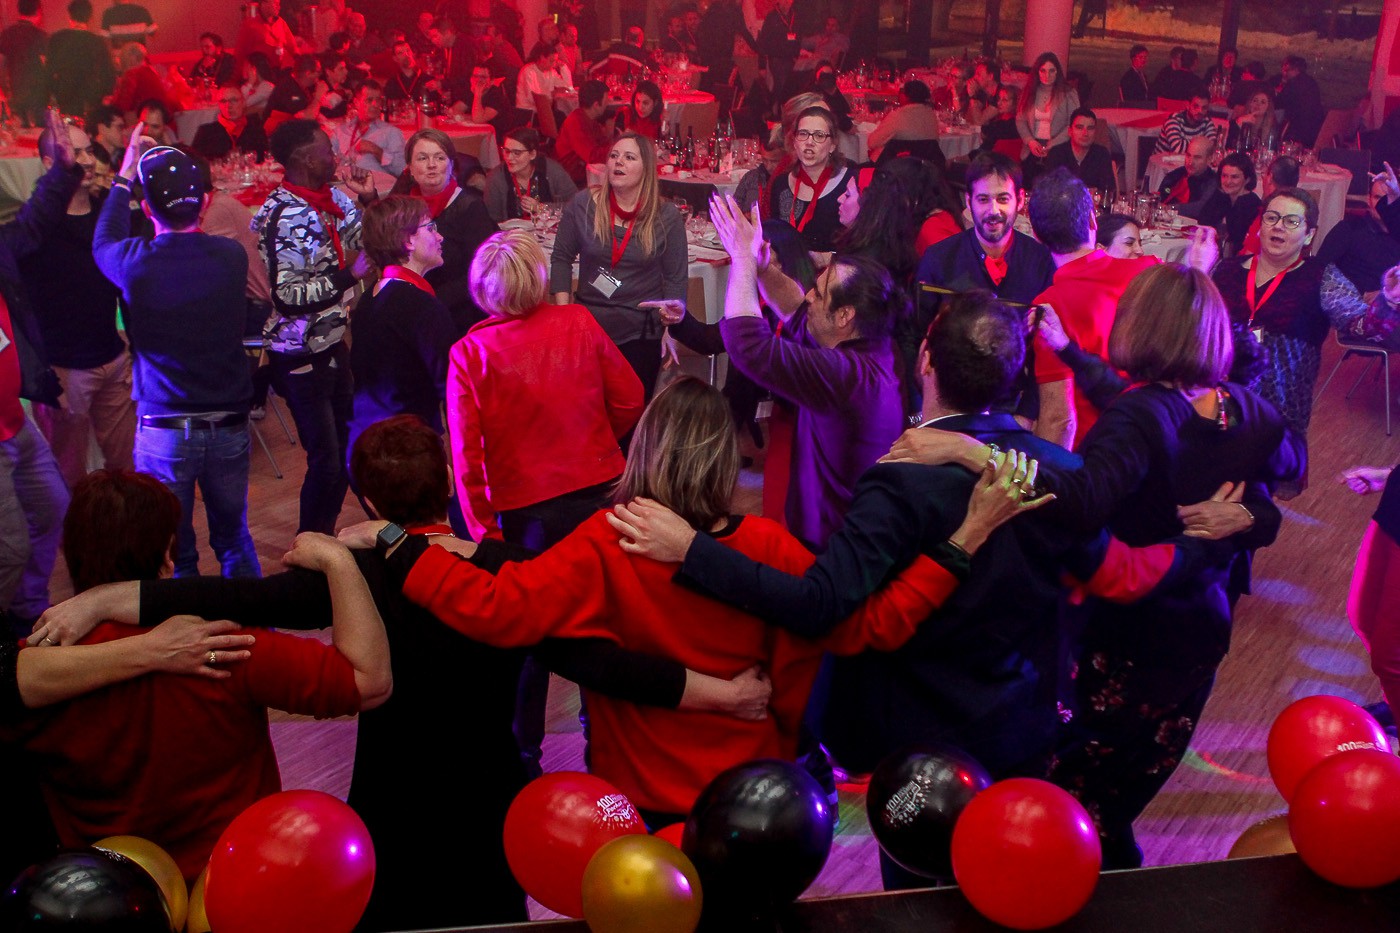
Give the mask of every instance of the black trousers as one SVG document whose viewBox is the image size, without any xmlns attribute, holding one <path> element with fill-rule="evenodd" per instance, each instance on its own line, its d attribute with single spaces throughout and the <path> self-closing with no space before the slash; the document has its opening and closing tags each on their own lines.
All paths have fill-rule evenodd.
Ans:
<svg viewBox="0 0 1400 933">
<path fill-rule="evenodd" d="M 272 365 L 272 384 L 288 403 L 302 445 L 306 452 L 307 468 L 300 494 L 299 530 L 333 534 L 349 483 L 345 465 L 348 446 L 348 424 L 353 410 L 353 384 L 346 347 L 339 343 L 330 349 L 309 355 L 270 354 Z"/>
</svg>

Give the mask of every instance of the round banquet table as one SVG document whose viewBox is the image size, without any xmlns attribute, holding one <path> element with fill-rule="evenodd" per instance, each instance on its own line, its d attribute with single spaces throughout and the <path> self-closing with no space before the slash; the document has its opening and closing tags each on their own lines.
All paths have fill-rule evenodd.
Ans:
<svg viewBox="0 0 1400 933">
<path fill-rule="evenodd" d="M 0 153 L 0 217 L 11 215 L 29 198 L 43 171 L 38 152 L 38 140 L 41 130 L 34 128 L 17 131 L 15 144 Z"/>
<path fill-rule="evenodd" d="M 1311 168 L 1304 168 L 1301 174 L 1299 187 L 1311 194 L 1318 205 L 1318 230 L 1315 243 L 1324 242 L 1327 234 L 1344 217 L 1347 192 L 1352 180 L 1352 173 L 1340 166 L 1329 164 L 1320 164 Z M 1147 170 L 1148 183 L 1151 190 L 1158 190 L 1165 176 L 1171 171 L 1184 165 L 1185 155 L 1157 153 L 1150 158 Z"/>
<path fill-rule="evenodd" d="M 218 113 L 217 105 L 183 110 L 175 114 L 174 118 L 178 140 L 187 145 L 192 143 L 199 127 L 215 121 Z"/>
<path fill-rule="evenodd" d="M 946 159 L 969 155 L 981 143 L 981 132 L 979 127 L 973 126 L 958 127 L 940 123 L 939 145 Z M 877 127 L 876 123 L 864 122 L 854 124 L 852 133 L 842 134 L 841 147 L 842 154 L 858 164 L 870 161 L 868 139 L 871 132 Z"/>
</svg>

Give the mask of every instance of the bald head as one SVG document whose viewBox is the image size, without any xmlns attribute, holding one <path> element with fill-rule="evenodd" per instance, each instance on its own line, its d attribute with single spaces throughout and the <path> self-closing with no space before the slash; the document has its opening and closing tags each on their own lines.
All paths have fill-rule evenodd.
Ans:
<svg viewBox="0 0 1400 933">
<path fill-rule="evenodd" d="M 1216 144 L 1213 138 L 1205 137 L 1196 137 L 1188 142 L 1187 151 L 1186 166 L 1189 174 L 1193 176 L 1200 176 L 1209 170 L 1216 151 Z"/>
</svg>

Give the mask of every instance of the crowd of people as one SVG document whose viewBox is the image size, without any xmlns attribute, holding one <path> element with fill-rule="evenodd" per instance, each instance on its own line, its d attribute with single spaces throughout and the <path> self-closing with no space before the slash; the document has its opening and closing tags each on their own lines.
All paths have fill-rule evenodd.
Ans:
<svg viewBox="0 0 1400 933">
<path fill-rule="evenodd" d="M 834 794 L 833 766 L 864 773 L 909 741 L 948 741 L 976 757 L 994 777 L 1046 777 L 1078 796 L 1098 824 L 1109 869 L 1142 864 L 1132 825 L 1182 760 L 1226 652 L 1253 553 L 1277 537 L 1283 500 L 1304 489 L 1313 385 L 1328 331 L 1394 344 L 1400 331 L 1400 181 L 1388 167 L 1376 177 L 1369 210 L 1316 244 L 1317 208 L 1287 157 L 1260 176 L 1240 154 L 1212 163 L 1217 140 L 1184 49 L 1153 83 L 1138 49 L 1122 95 L 1185 91 L 1162 139 L 1188 162 L 1170 184 L 1202 221 L 1180 265 L 1145 256 L 1136 222 L 1101 210 L 1092 191 L 1119 187 L 1118 170 L 1059 58 L 1046 52 L 1013 84 L 995 62 L 968 63 L 944 86 L 907 82 L 867 164 L 842 154 L 849 126 L 829 69 L 866 40 L 833 16 L 804 30 L 790 0 L 779 0 L 755 37 L 732 0 L 675 10 L 659 48 L 731 73 L 736 38 L 764 54 L 776 129 L 761 140 L 764 163 L 708 208 L 731 267 L 717 324 L 691 313 L 685 221 L 658 185 L 659 86 L 642 80 L 619 122 L 605 117 L 606 84 L 582 77 L 577 110 L 556 121 L 553 82 L 648 65 L 635 23 L 607 50 L 578 0 L 540 26 L 527 55 L 518 17 L 475 24 L 460 40 L 450 17 L 424 14 L 407 34 L 369 35 L 363 17 L 331 0 L 318 8 L 324 37 L 294 34 L 270 0 L 229 51 L 211 35 L 189 77 L 218 87 L 219 117 L 192 147 L 174 146 L 139 44 L 121 45 L 130 95 L 99 98 L 85 128 L 47 111 L 40 147 L 46 174 L 0 238 L 0 717 L 9 793 L 34 802 L 0 848 L 0 877 L 39 859 L 48 847 L 131 833 L 165 846 L 192 880 L 232 816 L 280 786 L 264 711 L 361 716 L 349 801 L 370 828 L 380 868 L 363 929 L 427 928 L 525 920 L 525 897 L 506 867 L 501 830 L 512 797 L 539 772 L 550 671 L 583 687 L 589 768 L 626 793 L 653 829 L 678 821 L 719 771 L 755 757 L 798 759 Z M 248 524 L 250 418 L 269 381 L 289 407 L 306 457 L 294 540 L 278 572 L 265 577 Z M 386 103 L 429 95 L 501 130 L 502 165 L 486 173 L 435 128 L 404 138 L 382 119 Z M 255 213 L 212 187 L 209 162 L 236 148 L 274 158 L 285 176 Z M 1305 118 L 1265 87 L 1245 95 L 1229 132 L 1255 139 Z M 935 98 L 983 126 L 989 145 L 956 165 L 938 152 Z M 731 360 L 724 389 L 662 371 L 671 340 Z M 742 444 L 763 451 L 763 516 L 732 514 Z M 450 773 L 466 806 L 421 816 L 421 775 Z M 194 514 L 201 500 L 221 576 L 200 576 Z M 520 219 L 563 203 L 549 251 Z M 48 584 L 61 546 L 76 596 L 50 607 Z M 1367 624 L 1389 690 L 1396 665 L 1388 627 Z M 473 870 L 426 890 L 420 868 L 466 860 Z M 881 855 L 887 889 L 929 885 Z M 1258 73 L 1222 55 L 1214 83 Z M 1360 470 L 1352 485 L 1374 492 L 1389 474 Z M 267 630 L 331 628 L 330 643 Z M 373 171 L 399 176 L 388 195 L 375 190 Z M 1295 99 L 1307 67 L 1284 66 Z M 87 472 L 91 431 L 105 468 Z"/>
</svg>

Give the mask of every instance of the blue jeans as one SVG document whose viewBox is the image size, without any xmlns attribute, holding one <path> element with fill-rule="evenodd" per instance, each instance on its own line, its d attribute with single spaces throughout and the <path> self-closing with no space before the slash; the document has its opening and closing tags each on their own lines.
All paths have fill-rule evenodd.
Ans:
<svg viewBox="0 0 1400 933">
<path fill-rule="evenodd" d="M 197 483 L 204 502 L 211 546 L 218 557 L 224 577 L 261 577 L 260 566 L 247 524 L 247 504 L 250 440 L 246 424 L 210 430 L 183 430 L 139 425 L 136 436 L 134 455 L 136 470 L 153 475 L 175 494 L 181 504 L 181 521 L 177 532 L 174 562 L 176 577 L 198 576 L 198 555 L 193 527 L 194 492 Z"/>
<path fill-rule="evenodd" d="M 301 444 L 306 452 L 307 468 L 300 494 L 299 532 L 311 531 L 334 535 L 336 523 L 349 487 L 347 461 L 349 422 L 353 407 L 353 382 L 349 367 L 348 350 L 342 342 L 327 350 L 303 357 L 271 352 L 272 384 L 288 403 Z"/>
<path fill-rule="evenodd" d="M 0 616 L 8 610 L 22 621 L 31 621 L 49 607 L 49 580 L 53 570 L 61 537 L 63 519 L 69 503 L 69 493 L 49 446 L 35 426 L 27 418 L 13 438 L 0 443 Z"/>
</svg>

